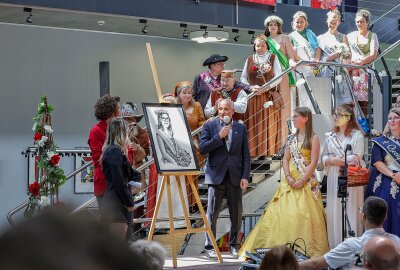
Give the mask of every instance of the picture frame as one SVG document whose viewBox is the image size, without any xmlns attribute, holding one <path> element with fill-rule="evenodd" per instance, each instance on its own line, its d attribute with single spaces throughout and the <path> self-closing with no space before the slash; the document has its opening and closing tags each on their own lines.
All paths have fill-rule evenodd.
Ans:
<svg viewBox="0 0 400 270">
<path fill-rule="evenodd" d="M 200 170 L 193 142 L 186 115 L 181 104 L 143 103 L 142 105 L 144 114 L 151 143 L 152 150 L 156 165 L 158 174 L 173 173 L 184 173 L 189 174 L 190 172 L 195 173 Z"/>
<path fill-rule="evenodd" d="M 90 166 L 75 175 L 74 180 L 74 193 L 77 194 L 93 194 L 94 192 L 94 167 L 95 166 L 91 165 Z M 86 164 L 92 161 L 90 154 L 86 155 L 75 155 L 75 165 L 74 170 L 76 170 Z M 90 149 L 87 147 L 75 147 L 75 149 Z"/>
</svg>

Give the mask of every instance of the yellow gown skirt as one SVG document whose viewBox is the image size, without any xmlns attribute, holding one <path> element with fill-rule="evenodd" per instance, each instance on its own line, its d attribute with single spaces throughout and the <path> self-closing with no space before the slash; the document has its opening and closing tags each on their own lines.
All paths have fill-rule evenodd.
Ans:
<svg viewBox="0 0 400 270">
<path fill-rule="evenodd" d="M 326 217 L 323 207 L 321 195 L 316 198 L 308 184 L 304 185 L 301 189 L 292 189 L 288 184 L 284 176 L 282 177 L 280 185 L 267 207 L 265 211 L 247 238 L 239 252 L 240 257 L 246 257 L 245 251 L 254 252 L 256 248 L 270 248 L 277 245 L 283 245 L 294 241 L 298 238 L 304 239 L 306 246 L 306 251 L 310 257 L 315 257 L 320 256 L 329 251 Z M 291 176 L 297 181 L 301 179 L 301 174 L 296 168 L 295 164 L 290 160 L 289 167 Z M 297 239 L 296 244 L 303 247 L 303 242 Z M 304 156 L 304 151 L 310 152 L 310 150 L 302 150 L 301 151 Z M 305 160 L 309 162 L 310 158 Z"/>
</svg>

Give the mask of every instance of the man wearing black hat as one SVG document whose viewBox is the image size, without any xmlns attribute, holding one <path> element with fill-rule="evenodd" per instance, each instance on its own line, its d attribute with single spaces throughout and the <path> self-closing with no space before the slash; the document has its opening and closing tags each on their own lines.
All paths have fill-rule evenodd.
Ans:
<svg viewBox="0 0 400 270">
<path fill-rule="evenodd" d="M 193 96 L 194 100 L 199 102 L 204 110 L 205 107 L 210 96 L 211 91 L 222 91 L 221 80 L 221 73 L 224 69 L 224 65 L 228 58 L 227 56 L 223 56 L 216 54 L 214 54 L 204 61 L 203 66 L 208 66 L 209 70 L 202 73 L 196 76 L 194 80 L 193 87 Z M 251 91 L 253 86 L 248 85 L 240 82 L 241 81 L 235 81 L 234 89 L 239 88 L 243 90 L 248 93 L 252 92 Z"/>
</svg>

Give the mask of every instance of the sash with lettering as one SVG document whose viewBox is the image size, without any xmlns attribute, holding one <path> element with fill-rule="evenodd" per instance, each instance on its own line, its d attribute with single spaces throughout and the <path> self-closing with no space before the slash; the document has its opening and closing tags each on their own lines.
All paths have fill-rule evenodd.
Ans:
<svg viewBox="0 0 400 270">
<path fill-rule="evenodd" d="M 373 166 L 371 174 L 367 188 L 367 197 L 372 195 L 382 197 L 386 200 L 385 196 L 386 197 L 390 197 L 396 199 L 400 189 L 399 185 L 391 178 L 381 173 Z M 396 165 L 400 168 L 400 143 L 387 136 L 381 136 L 371 140 L 389 155 L 394 161 Z"/>
</svg>

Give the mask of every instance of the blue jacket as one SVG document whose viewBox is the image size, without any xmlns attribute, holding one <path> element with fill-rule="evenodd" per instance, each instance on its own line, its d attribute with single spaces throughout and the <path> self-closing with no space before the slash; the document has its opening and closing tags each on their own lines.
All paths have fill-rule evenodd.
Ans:
<svg viewBox="0 0 400 270">
<path fill-rule="evenodd" d="M 241 178 L 250 181 L 250 155 L 248 141 L 248 133 L 246 127 L 242 124 L 234 121 L 232 124 L 232 137 L 229 152 L 227 149 L 225 139 L 221 139 L 219 136 L 219 132 L 222 127 L 219 119 L 215 119 L 204 124 L 200 138 L 199 150 L 202 155 L 208 154 L 208 158 L 205 173 L 205 183 L 217 185 L 222 183 L 222 182 L 227 170 L 229 170 L 231 182 L 235 186 L 239 186 Z"/>
</svg>

